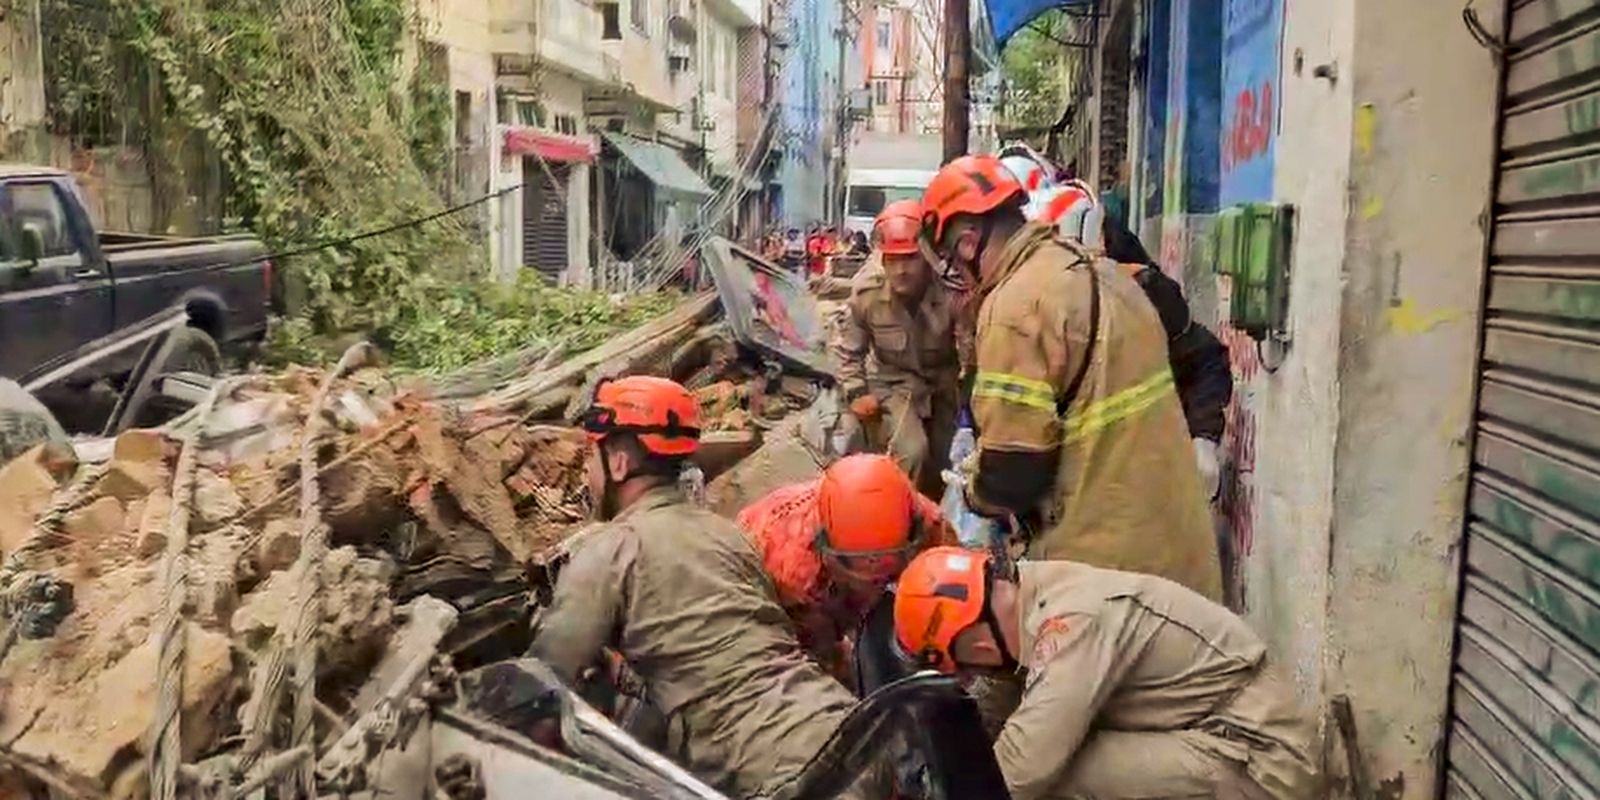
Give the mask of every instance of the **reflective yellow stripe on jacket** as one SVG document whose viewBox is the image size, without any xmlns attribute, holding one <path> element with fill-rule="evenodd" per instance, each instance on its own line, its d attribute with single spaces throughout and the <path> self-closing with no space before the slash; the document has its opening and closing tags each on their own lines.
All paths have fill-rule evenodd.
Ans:
<svg viewBox="0 0 1600 800">
<path fill-rule="evenodd" d="M 1145 411 L 1167 396 L 1176 393 L 1174 377 L 1169 367 L 1165 366 L 1158 373 L 1137 384 L 1090 403 L 1082 409 L 1068 415 L 1064 425 L 1064 441 L 1069 443 L 1085 438 L 1094 433 Z"/>
<path fill-rule="evenodd" d="M 1167 396 L 1176 392 L 1174 377 L 1169 367 L 1163 367 L 1160 371 L 1140 383 L 1090 403 L 1083 408 L 1068 415 L 1064 423 L 1064 443 L 1074 442 L 1145 411 Z M 987 397 L 1024 406 L 1056 412 L 1056 400 L 1053 387 L 1045 382 L 1005 373 L 979 372 L 976 377 L 973 392 L 974 397 Z"/>
<path fill-rule="evenodd" d="M 1012 374 L 980 371 L 975 377 L 972 394 L 974 398 L 986 397 L 1048 411 L 1052 414 L 1056 412 L 1055 390 L 1049 383 Z"/>
</svg>

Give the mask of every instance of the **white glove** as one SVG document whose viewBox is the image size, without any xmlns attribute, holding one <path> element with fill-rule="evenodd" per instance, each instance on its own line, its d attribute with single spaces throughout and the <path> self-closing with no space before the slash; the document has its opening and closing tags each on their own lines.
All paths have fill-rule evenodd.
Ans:
<svg viewBox="0 0 1600 800">
<path fill-rule="evenodd" d="M 1208 439 L 1202 438 L 1194 438 L 1193 442 L 1198 469 L 1202 484 L 1202 489 L 1208 500 L 1214 500 L 1217 496 L 1219 488 L 1220 468 L 1216 443 Z"/>
</svg>

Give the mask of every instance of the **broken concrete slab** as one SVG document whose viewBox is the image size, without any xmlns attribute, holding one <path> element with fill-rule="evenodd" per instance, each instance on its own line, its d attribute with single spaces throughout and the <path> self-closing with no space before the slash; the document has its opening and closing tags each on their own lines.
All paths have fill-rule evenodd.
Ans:
<svg viewBox="0 0 1600 800">
<path fill-rule="evenodd" d="M 0 467 L 0 553 L 11 553 L 31 536 L 35 518 L 50 506 L 53 494 L 77 465 L 70 446 L 58 444 L 41 444 Z"/>
</svg>

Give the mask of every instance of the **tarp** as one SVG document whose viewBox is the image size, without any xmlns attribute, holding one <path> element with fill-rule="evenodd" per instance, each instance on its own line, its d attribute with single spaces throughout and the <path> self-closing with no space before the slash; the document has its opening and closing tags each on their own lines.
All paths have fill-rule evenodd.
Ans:
<svg viewBox="0 0 1600 800">
<path fill-rule="evenodd" d="M 665 145 L 614 132 L 604 132 L 604 137 L 657 188 L 681 195 L 699 198 L 709 197 L 713 192 L 702 178 L 682 160 L 677 151 Z"/>
<path fill-rule="evenodd" d="M 514 126 L 507 129 L 504 136 L 504 153 L 509 156 L 534 155 L 546 161 L 561 162 L 589 162 L 594 159 L 597 149 L 591 140 L 544 131 L 528 126 Z"/>
<path fill-rule="evenodd" d="M 1003 49 L 1009 38 L 1035 19 L 1049 10 L 1090 5 L 1091 0 L 983 0 L 992 28 L 994 39 L 998 49 Z"/>
</svg>

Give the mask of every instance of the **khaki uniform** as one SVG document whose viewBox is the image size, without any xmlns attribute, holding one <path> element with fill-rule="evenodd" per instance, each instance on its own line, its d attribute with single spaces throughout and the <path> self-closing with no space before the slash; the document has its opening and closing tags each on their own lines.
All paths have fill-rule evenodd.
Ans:
<svg viewBox="0 0 1600 800">
<path fill-rule="evenodd" d="M 982 451 L 1042 453 L 1061 449 L 1053 493 L 1038 511 L 1042 524 L 1029 543 L 1026 556 L 1038 560 L 1066 560 L 1166 577 L 1217 601 L 1221 599 L 1221 580 L 1213 525 L 1168 359 L 1165 333 L 1158 315 L 1137 284 L 1110 261 L 1095 262 L 1055 238 L 1052 228 L 1033 222 L 1009 242 L 991 279 L 977 321 L 977 364 L 972 403 Z M 1085 375 L 1064 417 L 1056 409 L 1090 348 L 1091 290 L 1099 292 L 1098 329 Z"/>
<path fill-rule="evenodd" d="M 868 390 L 882 401 L 886 414 L 878 423 L 881 432 L 868 434 L 873 445 L 883 445 L 925 494 L 936 498 L 941 491 L 940 471 L 946 466 L 959 400 L 959 364 L 956 345 L 956 308 L 947 289 L 935 277 L 917 307 L 911 310 L 894 298 L 883 269 L 880 252 L 874 252 L 853 279 L 848 311 L 834 342 L 841 388 L 848 399 Z"/>
<path fill-rule="evenodd" d="M 597 659 L 603 646 L 614 646 L 644 683 L 648 699 L 669 721 L 667 754 L 713 786 L 735 798 L 765 795 L 796 776 L 823 746 L 853 706 L 852 695 L 803 655 L 754 549 L 734 522 L 686 505 L 676 489 L 660 488 L 647 494 L 579 547 L 560 576 L 552 603 L 538 621 L 530 655 L 542 659 L 570 681 Z"/>
<path fill-rule="evenodd" d="M 1020 649 L 1027 676 L 1021 706 L 1007 721 L 994 748 L 1014 800 L 1080 797 L 1108 798 L 1203 797 L 1286 800 L 1312 796 L 1316 775 L 1309 759 L 1312 728 L 1262 643 L 1239 617 L 1168 580 L 1060 561 L 1019 564 Z"/>
</svg>

